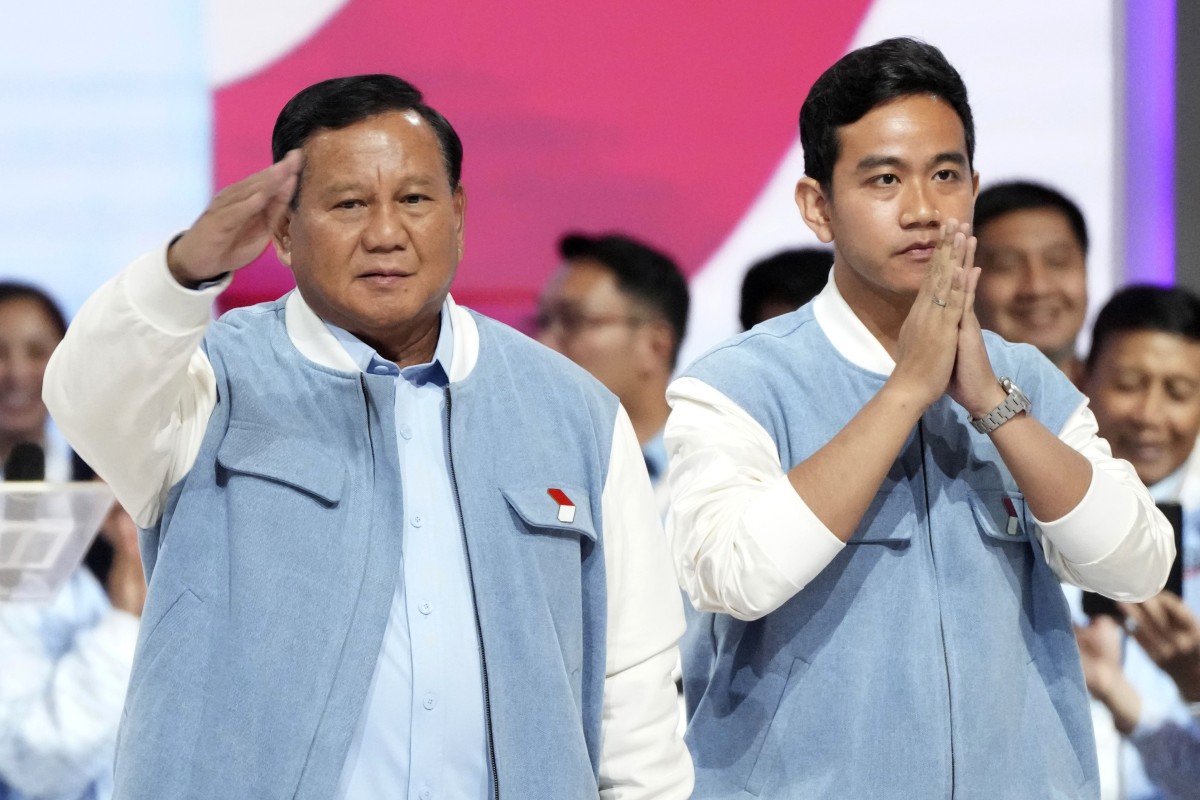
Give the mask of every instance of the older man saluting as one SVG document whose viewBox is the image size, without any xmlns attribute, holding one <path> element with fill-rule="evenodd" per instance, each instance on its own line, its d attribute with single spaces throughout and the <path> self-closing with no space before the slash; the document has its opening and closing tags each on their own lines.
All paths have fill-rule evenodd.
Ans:
<svg viewBox="0 0 1200 800">
<path fill-rule="evenodd" d="M 48 369 L 45 398 L 68 438 L 110 483 L 141 526 L 150 587 L 117 758 L 116 785 L 119 798 L 442 798 L 685 797 L 691 790 L 692 768 L 678 735 L 671 671 L 684 621 L 644 465 L 628 417 L 614 397 L 568 361 L 499 324 L 456 306 L 447 292 L 462 254 L 466 199 L 460 180 L 462 145 L 452 127 L 411 85 L 390 75 L 334 79 L 304 89 L 283 108 L 273 134 L 274 165 L 220 192 L 192 228 L 167 247 L 137 260 L 91 297 Z M 298 289 L 279 300 L 209 321 L 212 300 L 269 242 L 294 273 Z"/>
</svg>

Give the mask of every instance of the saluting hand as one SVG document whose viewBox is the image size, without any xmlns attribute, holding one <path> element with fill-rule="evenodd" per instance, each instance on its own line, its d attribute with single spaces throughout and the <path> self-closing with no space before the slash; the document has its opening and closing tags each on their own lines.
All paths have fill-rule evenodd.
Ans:
<svg viewBox="0 0 1200 800">
<path fill-rule="evenodd" d="M 192 227 L 170 246 L 167 258 L 169 270 L 179 283 L 193 288 L 201 283 L 246 266 L 261 254 L 270 241 L 273 230 L 286 210 L 295 191 L 301 166 L 301 157 L 298 149 L 290 152 L 278 162 L 224 189 L 216 195 Z"/>
</svg>

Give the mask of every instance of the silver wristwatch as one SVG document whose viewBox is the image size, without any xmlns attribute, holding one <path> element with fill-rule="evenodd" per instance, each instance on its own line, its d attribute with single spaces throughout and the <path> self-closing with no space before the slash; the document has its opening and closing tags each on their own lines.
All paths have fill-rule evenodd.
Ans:
<svg viewBox="0 0 1200 800">
<path fill-rule="evenodd" d="M 1006 399 L 994 409 L 979 419 L 972 418 L 971 423 L 975 429 L 981 433 L 989 434 L 1006 422 L 1022 412 L 1027 412 L 1031 410 L 1032 404 L 1030 399 L 1009 377 L 1001 377 L 998 381 L 1007 394 Z"/>
</svg>

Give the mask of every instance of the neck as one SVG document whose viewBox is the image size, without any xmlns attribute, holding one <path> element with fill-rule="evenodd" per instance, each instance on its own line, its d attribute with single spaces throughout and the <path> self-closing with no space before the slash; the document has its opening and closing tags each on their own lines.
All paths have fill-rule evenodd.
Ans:
<svg viewBox="0 0 1200 800">
<path fill-rule="evenodd" d="M 644 445 L 658 435 L 665 425 L 670 409 L 665 399 L 668 379 L 664 376 L 648 380 L 638 387 L 638 391 L 619 397 L 628 414 L 640 445 Z"/>
<path fill-rule="evenodd" d="M 840 270 L 835 267 L 834 277 L 838 290 L 851 309 L 868 330 L 883 346 L 893 360 L 897 358 L 899 333 L 911 309 L 914 300 L 912 296 L 896 293 L 882 294 L 877 287 L 867 285 L 853 276 L 844 277 L 843 273 L 850 270 Z"/>
<path fill-rule="evenodd" d="M 430 362 L 435 352 L 440 333 L 440 324 L 441 318 L 440 311 L 431 318 L 423 319 L 385 338 L 378 338 L 365 334 L 355 333 L 362 341 L 374 348 L 380 356 L 395 363 L 400 368 Z"/>
</svg>

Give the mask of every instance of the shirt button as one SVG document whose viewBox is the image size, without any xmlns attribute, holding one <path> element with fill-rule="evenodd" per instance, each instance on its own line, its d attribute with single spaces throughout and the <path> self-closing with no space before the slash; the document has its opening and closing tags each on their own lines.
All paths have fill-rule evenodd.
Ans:
<svg viewBox="0 0 1200 800">
<path fill-rule="evenodd" d="M 421 602 L 418 607 L 421 614 L 427 615 L 431 614 L 432 610 L 432 604 L 428 602 Z"/>
<path fill-rule="evenodd" d="M 411 523 L 413 526 L 418 528 L 422 526 L 424 522 L 424 518 L 419 515 L 414 515 L 411 519 Z"/>
<path fill-rule="evenodd" d="M 399 428 L 399 432 L 402 438 L 408 440 L 412 438 L 413 432 L 411 426 L 407 424 L 402 424 Z"/>
<path fill-rule="evenodd" d="M 427 695 L 424 699 L 422 705 L 427 710 L 431 710 L 436 706 L 436 701 L 433 695 Z"/>
<path fill-rule="evenodd" d="M 427 788 L 420 791 L 420 800 L 431 800 L 432 796 L 432 791 Z"/>
<path fill-rule="evenodd" d="M 389 368 L 384 365 L 380 364 L 373 367 L 372 370 L 375 374 L 383 375 L 389 373 Z"/>
</svg>

